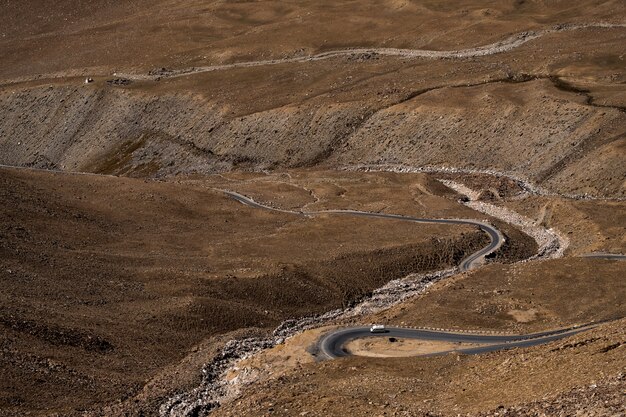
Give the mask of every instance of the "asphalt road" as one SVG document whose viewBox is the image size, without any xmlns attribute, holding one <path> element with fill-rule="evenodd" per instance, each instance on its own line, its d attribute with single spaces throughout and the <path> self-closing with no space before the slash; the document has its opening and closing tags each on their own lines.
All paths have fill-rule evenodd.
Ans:
<svg viewBox="0 0 626 417">
<path fill-rule="evenodd" d="M 466 219 L 427 219 L 401 215 L 350 210 L 336 210 L 314 211 L 308 212 L 284 210 L 261 204 L 248 197 L 233 191 L 220 190 L 232 198 L 250 207 L 303 216 L 313 216 L 323 214 L 328 214 L 345 215 L 362 217 L 384 219 L 398 220 L 416 223 L 452 224 L 477 226 L 488 235 L 490 242 L 487 246 L 472 254 L 463 259 L 459 266 L 460 270 L 465 271 L 470 269 L 482 263 L 486 256 L 498 250 L 504 242 L 504 238 L 500 231 L 491 225 L 487 223 L 476 220 Z"/>
<path fill-rule="evenodd" d="M 352 355 L 343 347 L 349 342 L 356 339 L 368 337 L 406 339 L 460 343 L 486 344 L 483 346 L 412 356 L 438 356 L 448 354 L 453 352 L 465 354 L 478 354 L 507 349 L 533 346 L 549 342 L 590 329 L 600 324 L 595 323 L 582 326 L 525 335 L 489 335 L 403 328 L 390 327 L 385 333 L 371 333 L 368 327 L 350 327 L 331 332 L 321 338 L 318 342 L 319 351 L 325 358 L 332 359 Z"/>
<path fill-rule="evenodd" d="M 425 354 L 416 356 L 434 356 L 443 355 L 453 352 L 465 354 L 477 354 L 506 349 L 528 347 L 550 342 L 562 338 L 593 328 L 600 323 L 593 323 L 585 325 L 525 335 L 493 335 L 391 327 L 384 333 L 371 333 L 369 327 L 353 327 L 340 329 L 327 334 L 318 341 L 318 346 L 321 354 L 328 359 L 343 357 L 352 355 L 343 347 L 349 342 L 356 339 L 368 337 L 377 337 L 434 341 L 482 344 L 482 346 Z M 312 216 L 322 214 L 328 214 L 347 215 L 372 218 L 399 220 L 416 223 L 429 223 L 471 225 L 478 227 L 489 236 L 490 242 L 487 246 L 463 259 L 459 266 L 460 270 L 467 270 L 481 263 L 487 255 L 496 251 L 505 242 L 502 234 L 494 227 L 481 221 L 460 219 L 427 219 L 393 214 L 377 213 L 349 210 L 333 210 L 308 212 L 279 209 L 259 203 L 248 197 L 232 191 L 219 190 L 237 201 L 253 208 L 269 210 L 301 216 Z M 586 256 L 613 259 L 625 259 L 625 255 L 616 255 L 599 253 Z"/>
</svg>

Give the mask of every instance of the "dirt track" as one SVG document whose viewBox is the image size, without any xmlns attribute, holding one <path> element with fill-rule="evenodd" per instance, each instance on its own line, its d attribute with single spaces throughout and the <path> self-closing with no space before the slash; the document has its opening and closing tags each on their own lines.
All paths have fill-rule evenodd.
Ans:
<svg viewBox="0 0 626 417">
<path fill-rule="evenodd" d="M 151 80 L 193 75 L 200 73 L 261 66 L 295 63 L 303 63 L 336 58 L 364 55 L 368 56 L 375 55 L 390 56 L 406 58 L 445 59 L 463 59 L 487 56 L 507 52 L 519 47 L 524 44 L 549 34 L 592 28 L 613 29 L 621 29 L 626 28 L 626 24 L 600 23 L 591 23 L 587 24 L 561 25 L 551 29 L 521 32 L 506 39 L 491 44 L 462 50 L 440 51 L 416 49 L 381 48 L 361 48 L 357 47 L 340 50 L 330 51 L 310 56 L 287 58 L 270 60 L 239 62 L 230 64 L 196 67 L 188 69 L 170 70 L 161 71 L 152 75 L 143 75 L 127 73 L 115 73 L 116 76 L 133 80 Z"/>
</svg>

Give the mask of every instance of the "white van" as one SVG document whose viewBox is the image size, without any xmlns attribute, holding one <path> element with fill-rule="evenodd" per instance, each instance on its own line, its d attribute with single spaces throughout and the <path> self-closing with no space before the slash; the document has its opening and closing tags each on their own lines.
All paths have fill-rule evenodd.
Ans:
<svg viewBox="0 0 626 417">
<path fill-rule="evenodd" d="M 384 333 L 387 331 L 385 325 L 379 324 L 375 324 L 370 327 L 370 332 L 373 333 Z"/>
</svg>

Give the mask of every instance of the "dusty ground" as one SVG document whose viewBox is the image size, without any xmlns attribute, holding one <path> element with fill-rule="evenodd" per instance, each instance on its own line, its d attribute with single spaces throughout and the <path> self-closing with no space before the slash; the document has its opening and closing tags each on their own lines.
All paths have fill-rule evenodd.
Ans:
<svg viewBox="0 0 626 417">
<path fill-rule="evenodd" d="M 573 389 L 578 397 L 586 397 L 596 382 L 604 378 L 619 378 L 625 370 L 623 348 L 626 344 L 622 320 L 602 326 L 598 329 L 536 348 L 469 357 L 452 354 L 445 358 L 420 359 L 404 357 L 408 350 L 448 350 L 456 346 L 416 346 L 411 343 L 397 348 L 385 338 L 373 344 L 364 339 L 349 344 L 361 356 L 313 364 L 307 351 L 322 330 L 311 331 L 261 355 L 252 363 L 244 362 L 240 366 L 244 374 L 251 371 L 258 382 L 235 402 L 225 404 L 216 415 L 266 415 L 272 409 L 271 415 L 325 415 L 347 410 L 354 415 L 369 415 L 380 407 L 380 415 L 424 415 L 428 412 L 445 415 L 487 413 L 497 408 L 517 409 L 520 414 L 536 408 L 551 408 L 550 401 L 558 403 Z M 507 266 L 496 264 L 445 281 L 433 287 L 425 294 L 381 313 L 358 320 L 359 324 L 382 323 L 394 326 L 421 326 L 450 329 L 505 332 L 520 334 L 621 317 L 625 314 L 626 287 L 623 281 L 623 264 L 619 261 L 569 258 L 536 263 L 524 263 Z M 587 403 L 579 409 L 599 415 L 624 412 L 623 403 L 615 400 L 620 394 L 620 383 L 609 385 L 605 394 L 612 399 L 606 407 Z M 376 356 L 398 356 L 381 362 Z M 525 404 L 541 397 L 544 403 Z"/>
<path fill-rule="evenodd" d="M 489 265 L 478 271 L 441 283 L 439 288 L 433 289 L 429 294 L 387 312 L 379 318 L 392 323 L 458 329 L 494 329 L 524 333 L 619 317 L 626 313 L 623 301 L 626 296 L 626 284 L 623 280 L 624 265 L 622 261 L 568 258 L 535 263 L 524 263 L 512 265 Z"/>
<path fill-rule="evenodd" d="M 587 254 L 593 252 L 620 253 L 626 253 L 626 204 L 622 202 L 601 202 L 575 201 L 567 199 L 534 197 L 518 201 L 508 201 L 503 204 L 547 227 L 553 227 L 565 233 L 570 241 L 570 254 L 575 255 Z"/>
<path fill-rule="evenodd" d="M 559 230 L 569 242 L 567 253 L 573 256 L 578 256 L 595 252 L 612 253 L 626 253 L 626 209 L 624 201 L 588 201 L 551 196 L 528 195 L 523 188 L 509 178 L 486 175 L 438 174 L 436 177 L 444 180 L 461 181 L 471 190 L 475 190 L 479 200 L 510 209 L 526 217 L 535 225 Z"/>
<path fill-rule="evenodd" d="M 592 2 L 464 2 L 453 7 L 441 1 L 399 1 L 320 4 L 316 3 L 179 3 L 171 1 L 149 7 L 140 2 L 122 5 L 101 1 L 89 6 L 82 2 L 66 1 L 44 22 L 22 12 L 22 7 L 7 5 L 4 19 L 2 86 L 0 90 L 0 163 L 148 177 L 190 172 L 214 173 L 232 169 L 268 169 L 322 165 L 329 167 L 364 164 L 403 164 L 413 166 L 450 166 L 508 171 L 527 177 L 556 192 L 611 197 L 625 197 L 623 155 L 626 117 L 624 111 L 624 27 L 595 27 L 551 33 L 500 54 L 462 59 L 434 59 L 368 55 L 343 56 L 325 60 L 233 69 L 111 86 L 112 71 L 145 75 L 152 67 L 185 67 L 301 55 L 354 46 L 450 49 L 473 47 L 504 39 L 519 31 L 554 28 L 556 24 L 626 22 L 626 16 L 618 1 Z M 14 77 L 58 72 L 56 77 L 15 82 Z M 77 74 L 96 77 L 88 86 Z"/>
<path fill-rule="evenodd" d="M 146 72 L 159 67 L 180 68 L 227 62 L 301 55 L 351 46 L 377 46 L 432 49 L 457 49 L 495 42 L 510 34 L 566 22 L 619 21 L 620 2 L 616 0 L 603 2 L 581 1 L 574 5 L 563 0 L 555 2 L 534 1 L 514 2 L 464 0 L 451 4 L 440 1 L 410 1 L 396 0 L 351 2 L 281 1 L 254 3 L 167 0 L 126 2 L 66 0 L 49 9 L 46 2 L 39 0 L 27 0 L 19 3 L 7 2 L 2 5 L 0 49 L 5 64 L 0 75 L 3 79 L 50 73 L 89 70 L 107 73 L 131 68 Z"/>
<path fill-rule="evenodd" d="M 504 232 L 507 243 L 489 266 L 436 285 L 421 297 L 359 321 L 524 332 L 624 316 L 624 262 L 574 258 L 590 252 L 626 253 L 624 206 L 626 130 L 626 11 L 621 0 L 491 0 L 275 1 L 249 2 L 182 0 L 133 1 L 25 0 L 0 3 L 0 164 L 121 176 L 83 176 L 0 169 L 0 415 L 153 415 L 167 397 L 198 386 L 201 368 L 232 338 L 264 335 L 283 319 L 342 307 L 390 280 L 412 271 L 445 268 L 485 242 L 477 230 L 324 216 L 309 219 L 249 209 L 224 197 L 212 188 L 233 189 L 279 208 L 311 210 L 346 208 L 434 217 L 487 218 Z M 251 385 L 214 415 L 521 415 L 623 415 L 625 326 L 623 319 L 566 340 L 520 352 L 428 359 L 358 357 L 316 364 L 306 351 L 320 331 L 305 333 L 247 363 Z M 435 179 L 453 179 L 476 189 L 481 199 L 520 212 L 540 225 L 558 228 L 571 241 L 565 259 L 511 265 L 535 253 L 538 245 L 518 230 L 458 204 L 458 195 Z M 515 181 L 478 174 L 407 175 L 338 171 L 363 167 L 397 166 L 491 170 L 526 178 L 555 196 L 527 196 Z M 370 52 L 346 53 L 320 61 L 306 56 L 356 47 L 442 51 L 471 50 L 511 38 L 531 40 L 493 54 L 439 58 L 384 55 Z M 272 65 L 240 66 L 258 60 L 280 60 Z M 221 64 L 238 66 L 206 71 Z"/>
<path fill-rule="evenodd" d="M 382 415 L 419 416 L 438 415 L 452 416 L 483 413 L 490 416 L 505 409 L 519 409 L 518 415 L 528 415 L 533 410 L 546 410 L 548 415 L 560 415 L 558 410 L 566 402 L 568 412 L 574 414 L 613 416 L 624 414 L 623 387 L 625 334 L 623 320 L 565 340 L 530 349 L 509 351 L 476 356 L 462 356 L 452 355 L 434 358 L 372 358 L 356 357 L 314 364 L 305 364 L 289 373 L 267 381 L 251 390 L 239 399 L 219 409 L 212 415 L 219 416 L 301 415 L 314 416 L 336 415 L 346 413 L 359 416 Z M 602 401 L 593 400 L 594 395 L 602 396 Z"/>
<path fill-rule="evenodd" d="M 2 410 L 7 415 L 29 411 L 42 414 L 88 408 L 113 400 L 141 394 L 143 388 L 157 373 L 188 356 L 206 358 L 220 336 L 242 329 L 266 331 L 287 318 L 324 312 L 346 304 L 391 280 L 419 270 L 437 269 L 456 264 L 462 256 L 485 244 L 485 236 L 471 228 L 422 225 L 411 227 L 396 221 L 371 221 L 341 216 L 304 218 L 248 208 L 211 189 L 217 187 L 241 190 L 253 185 L 258 196 L 280 193 L 293 207 L 316 202 L 317 206 L 402 210 L 434 217 L 468 214 L 468 210 L 449 198 L 435 196 L 428 188 L 432 181 L 425 175 L 373 174 L 293 174 L 295 186 L 279 182 L 282 176 L 252 176 L 253 183 L 229 180 L 219 176 L 175 182 L 160 182 L 97 176 L 73 175 L 3 169 L 0 173 L 2 200 L 0 230 L 0 278 L 3 282 L 0 300 L 0 322 L 2 330 Z M 343 190 L 340 203 L 322 193 L 330 187 Z M 297 184 L 319 191 L 314 198 Z M 374 202 L 368 202 L 361 188 L 369 189 Z M 209 346 L 199 353 L 194 347 L 200 343 Z M 192 381 L 198 377 L 198 367 L 191 369 Z M 378 201 L 398 201 L 382 208 Z"/>
<path fill-rule="evenodd" d="M 369 338 L 355 340 L 345 345 L 345 349 L 352 354 L 356 356 L 375 357 L 406 357 L 415 356 L 432 353 L 444 352 L 467 348 L 475 347 L 480 345 L 465 343 L 456 343 L 429 341 L 423 341 L 408 339 Z"/>
</svg>

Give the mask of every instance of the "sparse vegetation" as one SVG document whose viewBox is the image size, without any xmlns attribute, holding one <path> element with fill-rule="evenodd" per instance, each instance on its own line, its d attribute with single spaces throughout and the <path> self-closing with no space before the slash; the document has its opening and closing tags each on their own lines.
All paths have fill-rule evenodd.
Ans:
<svg viewBox="0 0 626 417">
<path fill-rule="evenodd" d="M 623 415 L 624 311 L 623 261 L 581 257 L 592 252 L 625 253 L 626 20 L 623 0 L 378 0 L 346 1 L 64 0 L 21 0 L 0 4 L 0 387 L 0 416 L 150 416 L 183 417 L 207 415 L 205 389 L 230 379 L 214 416 L 305 415 L 473 415 L 580 414 L 600 416 Z M 315 364 L 311 345 L 323 330 L 314 326 L 382 323 L 525 333 L 609 318 L 615 320 L 564 341 L 526 350 L 469 357 L 366 359 L 360 357 Z M 322 215 L 309 217 L 288 212 L 348 209 L 432 218 L 478 219 L 492 223 L 505 237 L 505 244 L 478 270 L 456 274 L 449 269 L 488 241 L 477 228 Z M 220 190 L 234 190 L 286 212 L 257 211 L 226 198 Z M 564 243 L 550 261 L 527 260 L 550 246 L 546 235 Z M 423 271 L 433 271 L 425 281 L 389 281 Z M 234 358 L 259 347 L 266 350 L 232 367 Z M 271 344 L 265 338 L 282 323 Z"/>
</svg>

